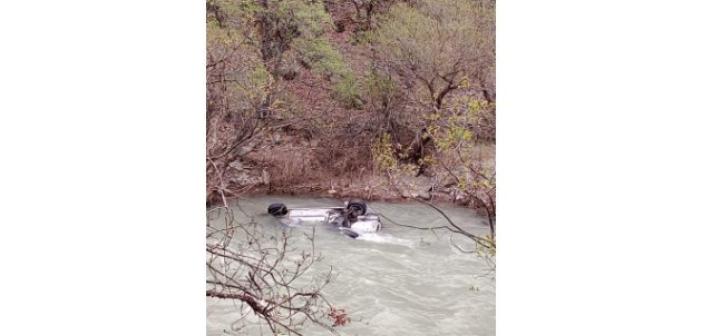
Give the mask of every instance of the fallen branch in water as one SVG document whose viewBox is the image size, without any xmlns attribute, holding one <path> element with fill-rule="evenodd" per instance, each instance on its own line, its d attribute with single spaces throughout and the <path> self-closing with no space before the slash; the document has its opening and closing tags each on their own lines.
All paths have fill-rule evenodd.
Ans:
<svg viewBox="0 0 702 336">
<path fill-rule="evenodd" d="M 421 227 L 399 223 L 384 215 L 380 214 L 384 219 L 393 224 L 398 226 L 421 230 L 431 230 L 432 232 L 437 229 L 445 229 L 451 232 L 465 236 L 474 241 L 476 245 L 476 251 L 470 251 L 463 248 L 452 240 L 451 236 L 449 236 L 449 243 L 463 253 L 473 253 L 475 252 L 486 261 L 493 271 L 495 270 L 495 262 L 494 258 L 496 251 L 496 244 L 494 240 L 480 237 L 465 230 L 453 222 L 444 211 L 432 204 L 423 200 L 417 199 L 417 201 L 429 206 L 441 214 L 450 225 L 427 227 Z"/>
<path fill-rule="evenodd" d="M 496 245 L 491 241 L 487 239 L 478 236 L 466 231 L 457 225 L 440 209 L 434 205 L 430 203 L 417 198 L 414 199 L 419 202 L 429 206 L 441 214 L 446 220 L 456 231 L 452 231 L 458 233 L 459 233 L 470 238 L 483 247 L 491 249 L 496 248 Z"/>
<path fill-rule="evenodd" d="M 445 226 L 425 227 L 421 227 L 405 224 L 401 224 L 382 214 L 379 214 L 379 216 L 385 219 L 389 222 L 393 224 L 398 226 L 411 228 L 421 230 L 447 229 L 452 232 L 458 233 L 458 231 L 448 226 L 443 225 Z"/>
</svg>

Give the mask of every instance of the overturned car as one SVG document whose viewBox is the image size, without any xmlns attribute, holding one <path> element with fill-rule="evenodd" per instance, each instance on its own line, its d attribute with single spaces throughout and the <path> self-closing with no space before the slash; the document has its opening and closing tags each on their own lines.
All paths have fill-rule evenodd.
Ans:
<svg viewBox="0 0 702 336">
<path fill-rule="evenodd" d="M 288 208 L 284 203 L 274 203 L 269 205 L 267 213 L 292 225 L 299 225 L 307 222 L 316 223 L 320 222 L 333 227 L 337 227 L 341 233 L 352 238 L 356 238 L 360 235 L 379 231 L 382 226 L 379 215 L 375 214 L 367 213 L 367 205 L 361 201 L 351 201 L 345 202 L 345 206 L 335 207 L 293 208 Z"/>
</svg>

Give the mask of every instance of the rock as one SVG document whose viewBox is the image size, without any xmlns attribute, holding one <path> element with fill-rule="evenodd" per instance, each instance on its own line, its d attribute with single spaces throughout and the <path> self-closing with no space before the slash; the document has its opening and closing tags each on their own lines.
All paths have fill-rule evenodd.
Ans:
<svg viewBox="0 0 702 336">
<path fill-rule="evenodd" d="M 417 198 L 428 201 L 431 200 L 431 193 L 428 191 L 422 191 L 418 193 Z"/>
<path fill-rule="evenodd" d="M 412 198 L 416 198 L 424 200 L 431 200 L 431 194 L 427 191 L 422 191 L 416 192 L 418 191 L 414 191 L 410 194 Z"/>
</svg>

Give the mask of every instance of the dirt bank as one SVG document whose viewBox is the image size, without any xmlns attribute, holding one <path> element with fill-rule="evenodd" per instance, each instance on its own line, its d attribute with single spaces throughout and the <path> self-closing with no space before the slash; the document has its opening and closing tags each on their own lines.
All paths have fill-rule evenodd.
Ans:
<svg viewBox="0 0 702 336">
<path fill-rule="evenodd" d="M 236 185 L 237 194 L 227 194 L 226 196 L 283 195 L 318 197 L 329 197 L 343 199 L 356 198 L 371 201 L 401 201 L 418 199 L 436 202 L 447 202 L 477 208 L 461 195 L 451 183 L 447 176 L 439 171 L 428 171 L 426 175 L 417 176 L 413 174 L 397 172 L 381 174 L 371 167 L 332 175 L 323 170 L 318 170 L 311 158 L 305 155 L 305 150 L 286 150 L 286 144 L 279 147 L 269 149 L 267 153 L 259 152 L 253 156 L 258 160 L 256 165 L 237 161 L 224 171 L 228 181 Z M 482 159 L 485 166 L 495 168 L 495 144 L 484 144 L 475 148 L 474 156 Z M 215 197 L 209 200 L 213 204 L 219 203 L 222 197 Z"/>
</svg>

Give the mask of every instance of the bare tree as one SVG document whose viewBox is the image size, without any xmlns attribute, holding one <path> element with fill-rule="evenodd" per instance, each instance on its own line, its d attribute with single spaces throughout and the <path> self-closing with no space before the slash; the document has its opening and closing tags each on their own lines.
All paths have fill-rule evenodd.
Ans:
<svg viewBox="0 0 702 336">
<path fill-rule="evenodd" d="M 339 334 L 334 328 L 344 325 L 350 321 L 344 310 L 335 307 L 322 295 L 322 289 L 332 280 L 332 269 L 319 278 L 311 279 L 303 277 L 320 257 L 314 246 L 315 233 L 304 234 L 310 245 L 310 250 L 298 251 L 290 245 L 290 232 L 283 230 L 280 238 L 273 241 L 264 238 L 260 225 L 250 216 L 248 222 L 239 222 L 232 207 L 219 207 L 208 211 L 207 256 L 207 296 L 232 301 L 240 316 L 232 325 L 237 330 L 242 330 L 257 321 L 266 325 L 273 335 L 284 334 L 302 335 L 301 328 L 310 323 L 325 329 L 332 335 Z"/>
<path fill-rule="evenodd" d="M 252 19 L 238 5 L 216 0 L 208 0 L 207 63 L 207 178 L 208 200 L 218 199 L 219 197 L 232 196 L 236 193 L 235 188 L 243 186 L 232 185 L 232 179 L 238 172 L 230 170 L 231 163 L 240 159 L 255 149 L 262 139 L 263 131 L 274 122 L 270 117 L 277 97 L 277 78 L 270 73 L 261 55 L 261 50 L 254 31 L 242 28 Z"/>
<path fill-rule="evenodd" d="M 412 137 L 403 136 L 404 140 L 398 143 L 403 149 L 400 157 L 419 166 L 419 174 L 424 173 L 427 167 L 426 158 L 431 149 L 432 133 L 425 131 L 432 126 L 432 120 L 446 120 L 447 108 L 452 96 L 484 96 L 488 104 L 487 114 L 472 119 L 476 124 L 465 125 L 472 129 L 488 129 L 488 134 L 485 138 L 494 138 L 494 113 L 494 70 L 495 66 L 494 29 L 494 3 L 489 0 L 421 0 L 410 2 L 399 2 L 391 7 L 372 36 L 372 57 L 377 70 L 393 80 L 396 87 L 404 90 L 403 96 L 412 108 L 403 110 L 404 118 L 394 117 L 395 120 L 408 120 L 403 124 L 412 129 Z M 396 129 L 391 129 L 393 139 L 401 138 L 395 135 Z"/>
<path fill-rule="evenodd" d="M 461 81 L 467 78 L 489 85 L 487 73 L 494 72 L 494 7 L 485 1 L 447 0 L 434 0 L 430 1 L 420 1 L 415 5 L 400 3 L 392 7 L 375 35 L 374 42 L 375 59 L 388 65 L 394 75 L 411 90 L 416 84 L 423 89 L 419 93 L 418 102 L 423 102 L 433 109 L 441 109 L 447 95 L 458 88 Z M 492 97 L 495 89 L 486 86 L 487 96 Z"/>
</svg>

